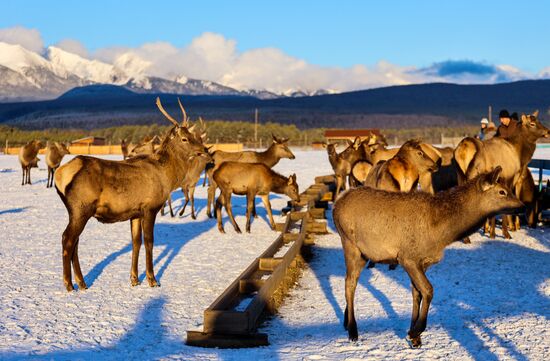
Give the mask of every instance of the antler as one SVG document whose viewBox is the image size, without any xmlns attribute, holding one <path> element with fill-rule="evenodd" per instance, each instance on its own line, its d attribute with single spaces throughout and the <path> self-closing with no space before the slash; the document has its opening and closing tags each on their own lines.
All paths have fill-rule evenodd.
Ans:
<svg viewBox="0 0 550 361">
<path fill-rule="evenodd" d="M 182 126 L 187 127 L 189 126 L 188 119 L 186 112 L 178 96 L 178 103 L 182 112 L 183 115 Z"/>
<path fill-rule="evenodd" d="M 171 122 L 176 126 L 179 127 L 179 125 L 177 121 L 169 115 L 163 107 L 162 105 L 159 97 L 157 97 L 156 102 L 156 104 L 159 109 L 164 116 Z"/>
</svg>

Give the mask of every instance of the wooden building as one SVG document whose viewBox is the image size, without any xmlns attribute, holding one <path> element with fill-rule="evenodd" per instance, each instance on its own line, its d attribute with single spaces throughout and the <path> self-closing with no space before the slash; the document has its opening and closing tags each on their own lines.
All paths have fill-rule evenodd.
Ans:
<svg viewBox="0 0 550 361">
<path fill-rule="evenodd" d="M 100 137 L 88 136 L 90 137 L 86 137 L 72 141 L 71 144 L 73 146 L 80 146 L 99 145 L 105 145 L 106 143 L 105 138 L 101 137 Z"/>
<path fill-rule="evenodd" d="M 381 136 L 379 129 L 329 129 L 325 131 L 325 138 L 327 143 L 334 142 L 349 140 L 353 141 L 356 137 L 360 137 L 362 141 L 367 138 L 373 134 L 379 136 Z"/>
</svg>

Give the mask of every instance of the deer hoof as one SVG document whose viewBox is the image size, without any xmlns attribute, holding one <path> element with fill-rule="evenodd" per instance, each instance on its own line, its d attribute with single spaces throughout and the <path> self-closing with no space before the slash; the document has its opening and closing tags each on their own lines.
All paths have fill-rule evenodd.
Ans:
<svg viewBox="0 0 550 361">
<path fill-rule="evenodd" d="M 74 291 L 74 285 L 73 287 L 72 283 L 67 283 L 69 284 L 65 284 L 66 289 L 69 293 L 70 292 Z"/>
<path fill-rule="evenodd" d="M 236 228 L 235 230 L 237 234 L 238 233 L 241 234 L 242 232 L 240 228 Z"/>
<path fill-rule="evenodd" d="M 207 213 L 208 218 L 213 218 L 212 214 L 210 213 L 212 212 L 207 212 Z"/>
<path fill-rule="evenodd" d="M 85 281 L 79 281 L 81 282 L 77 282 L 79 290 L 84 290 L 88 289 L 87 284 L 86 285 Z"/>
<path fill-rule="evenodd" d="M 141 284 L 137 277 L 131 277 L 130 282 L 131 280 L 131 286 L 133 287 L 137 286 Z"/>
<path fill-rule="evenodd" d="M 193 220 L 196 220 L 197 218 L 195 214 L 192 214 L 191 217 Z"/>
<path fill-rule="evenodd" d="M 150 287 L 160 287 L 160 282 L 159 284 L 155 278 L 149 278 L 148 281 Z"/>
<path fill-rule="evenodd" d="M 420 335 L 415 337 L 411 337 L 410 336 L 409 341 L 411 348 L 420 348 L 422 344 Z"/>
<path fill-rule="evenodd" d="M 464 238 L 462 241 L 464 244 L 471 244 L 471 241 L 469 237 Z"/>
</svg>

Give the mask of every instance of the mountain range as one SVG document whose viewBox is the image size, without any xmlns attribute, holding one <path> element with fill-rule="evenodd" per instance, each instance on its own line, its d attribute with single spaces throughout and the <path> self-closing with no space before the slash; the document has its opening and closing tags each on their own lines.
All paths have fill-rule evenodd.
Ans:
<svg viewBox="0 0 550 361">
<path fill-rule="evenodd" d="M 176 76 L 172 79 L 161 78 L 148 75 L 145 70 L 147 64 L 142 60 L 129 53 L 119 57 L 114 64 L 110 64 L 96 60 L 87 59 L 78 55 L 53 46 L 46 48 L 43 54 L 36 53 L 21 46 L 0 42 L 0 102 L 5 102 L 54 99 L 70 89 L 80 86 L 95 84 L 108 84 L 122 86 L 138 93 L 165 93 L 189 95 L 222 95 L 251 96 L 263 99 L 269 99 L 284 96 L 304 96 L 328 93 L 322 89 L 311 93 L 305 93 L 299 90 L 291 89 L 284 94 L 277 94 L 264 90 L 251 89 L 247 90 L 239 90 L 206 80 L 190 79 L 183 75 Z"/>
</svg>

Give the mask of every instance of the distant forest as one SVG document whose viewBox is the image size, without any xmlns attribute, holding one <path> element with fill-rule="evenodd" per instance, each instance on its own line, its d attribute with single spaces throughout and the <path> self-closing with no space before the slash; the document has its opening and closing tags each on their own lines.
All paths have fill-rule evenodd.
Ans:
<svg viewBox="0 0 550 361">
<path fill-rule="evenodd" d="M 10 146 L 19 146 L 35 139 L 46 141 L 70 142 L 74 140 L 88 136 L 105 137 L 108 144 L 120 144 L 122 139 L 135 144 L 146 138 L 156 135 L 163 136 L 168 130 L 170 126 L 160 126 L 156 124 L 150 125 L 128 125 L 88 130 L 84 129 L 68 129 L 50 128 L 42 130 L 25 130 L 12 126 L 0 125 L 0 137 L 1 147 L 5 146 L 7 140 Z M 400 144 L 410 138 L 421 138 L 428 142 L 439 143 L 442 135 L 448 137 L 454 137 L 477 134 L 477 126 L 466 125 L 453 127 L 432 127 L 397 129 L 386 129 L 382 131 L 390 144 Z M 274 123 L 258 124 L 258 141 L 263 147 L 271 142 L 271 134 L 281 137 L 289 138 L 291 146 L 307 146 L 314 142 L 324 141 L 324 128 L 300 129 L 294 125 Z M 205 124 L 209 143 L 242 143 L 250 147 L 254 147 L 254 124 L 249 122 L 229 121 L 210 121 Z"/>
</svg>

